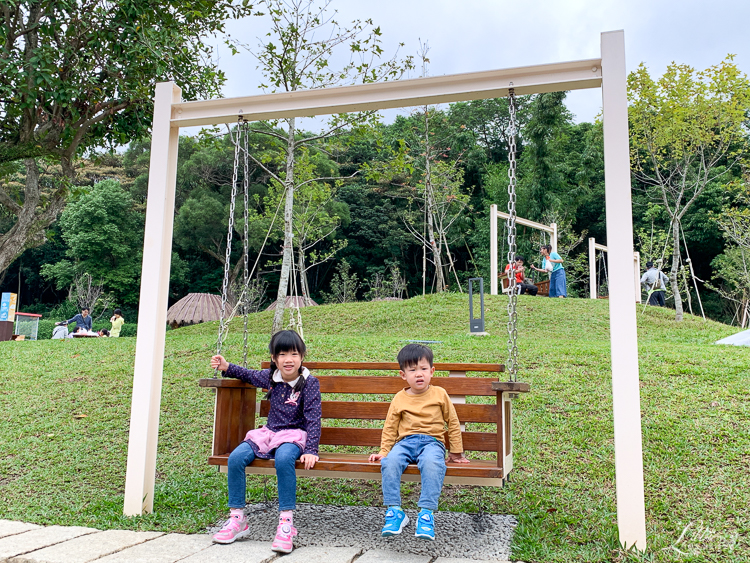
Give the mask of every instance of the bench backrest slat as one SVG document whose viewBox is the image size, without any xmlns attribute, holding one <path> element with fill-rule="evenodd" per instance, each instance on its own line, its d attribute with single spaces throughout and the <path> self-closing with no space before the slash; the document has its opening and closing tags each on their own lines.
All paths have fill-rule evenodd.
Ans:
<svg viewBox="0 0 750 563">
<path fill-rule="evenodd" d="M 362 371 L 366 370 L 389 371 L 399 371 L 399 364 L 396 362 L 325 362 L 305 361 L 303 365 L 311 371 L 316 370 L 347 370 Z M 436 371 L 488 372 L 503 372 L 505 367 L 501 364 L 483 363 L 433 363 Z M 270 367 L 270 362 L 266 361 L 261 364 L 262 369 L 266 369 Z"/>
<path fill-rule="evenodd" d="M 381 429 L 329 427 L 322 427 L 320 444 L 327 445 L 343 445 L 379 448 L 381 444 Z M 469 451 L 497 451 L 497 437 L 495 433 L 472 432 L 462 432 L 462 439 L 464 450 Z"/>
<path fill-rule="evenodd" d="M 357 402 L 335 401 L 322 401 L 322 418 L 329 419 L 385 420 L 390 404 L 386 402 Z M 497 423 L 497 408 L 496 404 L 454 404 L 460 422 Z M 270 409 L 270 401 L 262 400 L 260 407 L 260 416 L 267 417 Z"/>
</svg>

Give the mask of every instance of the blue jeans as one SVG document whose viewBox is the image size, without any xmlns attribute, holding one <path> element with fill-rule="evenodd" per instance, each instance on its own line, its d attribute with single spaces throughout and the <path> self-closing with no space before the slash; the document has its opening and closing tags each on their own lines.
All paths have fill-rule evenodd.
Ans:
<svg viewBox="0 0 750 563">
<path fill-rule="evenodd" d="M 295 461 L 300 458 L 302 453 L 299 447 L 292 443 L 285 443 L 277 448 L 274 456 L 277 479 L 279 506 L 279 510 L 294 510 L 296 506 L 296 480 Z M 228 503 L 230 508 L 244 508 L 246 504 L 246 476 L 245 469 L 255 458 L 255 454 L 251 446 L 243 441 L 230 455 L 228 461 Z"/>
<path fill-rule="evenodd" d="M 400 506 L 401 502 L 400 488 L 402 475 L 409 463 L 417 463 L 421 476 L 421 491 L 418 507 L 430 510 L 437 510 L 446 470 L 445 453 L 445 446 L 437 439 L 428 435 L 417 434 L 408 436 L 396 443 L 386 457 L 381 459 L 382 488 L 385 506 Z"/>
<path fill-rule="evenodd" d="M 565 269 L 561 268 L 552 272 L 550 276 L 549 293 L 549 297 L 561 297 L 559 296 L 567 297 Z"/>
</svg>

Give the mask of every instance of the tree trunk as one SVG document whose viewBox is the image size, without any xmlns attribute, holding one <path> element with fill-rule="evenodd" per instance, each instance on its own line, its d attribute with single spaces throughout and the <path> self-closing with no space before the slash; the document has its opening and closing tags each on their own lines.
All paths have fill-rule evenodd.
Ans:
<svg viewBox="0 0 750 563">
<path fill-rule="evenodd" d="M 437 280 L 437 292 L 444 292 L 446 287 L 440 248 L 436 242 L 433 223 L 433 200 L 431 190 L 428 189 L 428 211 L 427 215 L 428 221 L 427 225 L 429 241 L 433 254 L 433 258 L 435 265 Z"/>
<path fill-rule="evenodd" d="M 272 334 L 280 331 L 282 327 L 293 256 L 293 234 L 292 230 L 293 218 L 294 186 L 295 144 L 295 118 L 287 119 L 288 127 L 287 154 L 285 186 L 284 229 L 284 242 L 280 281 L 277 296 L 276 307 L 273 321 Z"/>
<path fill-rule="evenodd" d="M 15 224 L 5 233 L 0 238 L 0 272 L 4 272 L 26 249 L 38 247 L 47 241 L 45 234 L 47 227 L 54 222 L 65 204 L 64 192 L 58 190 L 44 203 L 39 184 L 39 170 L 35 159 L 25 159 L 26 174 L 23 205 L 19 205 L 4 192 L 0 196 L 0 202 L 6 209 L 10 213 L 17 217 Z"/>
<path fill-rule="evenodd" d="M 680 220 L 675 216 L 673 223 L 673 241 L 674 247 L 672 261 L 672 266 L 670 274 L 670 284 L 673 291 L 675 304 L 675 321 L 683 321 L 683 310 L 682 301 L 679 288 L 678 279 L 680 244 L 679 232 L 680 224 Z"/>
<path fill-rule="evenodd" d="M 427 210 L 427 227 L 430 247 L 433 253 L 433 258 L 436 270 L 437 282 L 437 292 L 444 292 L 446 287 L 441 255 L 440 248 L 435 239 L 433 220 L 434 209 L 436 204 L 432 188 L 430 160 L 431 156 L 431 148 L 429 136 L 429 125 L 428 108 L 425 107 L 425 203 Z"/>
<path fill-rule="evenodd" d="M 305 267 L 304 251 L 302 249 L 302 241 L 300 241 L 300 248 L 298 248 L 298 269 L 300 284 L 300 293 L 302 297 L 306 299 L 310 298 L 310 296 Z"/>
</svg>

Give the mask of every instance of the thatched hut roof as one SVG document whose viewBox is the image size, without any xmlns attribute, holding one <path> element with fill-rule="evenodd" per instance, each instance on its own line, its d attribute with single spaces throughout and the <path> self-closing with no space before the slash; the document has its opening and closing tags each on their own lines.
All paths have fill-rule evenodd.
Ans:
<svg viewBox="0 0 750 563">
<path fill-rule="evenodd" d="M 189 325 L 205 322 L 219 320 L 221 308 L 221 296 L 204 293 L 190 293 L 181 299 L 168 309 L 167 316 L 167 323 L 174 328 Z"/>
<path fill-rule="evenodd" d="M 300 308 L 310 306 L 318 306 L 318 304 L 310 298 L 306 298 L 301 296 L 287 296 L 285 306 L 287 308 L 296 307 Z M 276 300 L 265 310 L 275 310 L 276 306 Z"/>
</svg>

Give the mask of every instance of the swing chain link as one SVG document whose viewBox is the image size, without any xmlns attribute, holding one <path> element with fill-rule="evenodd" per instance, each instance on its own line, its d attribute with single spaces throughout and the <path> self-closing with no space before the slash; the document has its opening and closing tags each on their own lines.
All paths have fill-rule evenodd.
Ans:
<svg viewBox="0 0 750 563">
<path fill-rule="evenodd" d="M 508 155 L 509 163 L 508 175 L 509 179 L 508 190 L 508 217 L 506 221 L 508 238 L 508 246 L 507 263 L 511 265 L 508 273 L 509 291 L 507 333 L 508 331 L 508 354 L 507 369 L 510 381 L 517 381 L 518 364 L 517 329 L 517 282 L 514 269 L 515 257 L 517 252 L 516 229 L 516 137 L 517 133 L 516 102 L 514 88 L 510 87 L 508 96 L 510 124 L 509 145 L 509 151 Z"/>
<path fill-rule="evenodd" d="M 220 354 L 225 336 L 225 328 L 228 328 L 229 320 L 225 318 L 228 293 L 228 286 L 231 252 L 231 248 L 234 223 L 234 214 L 237 191 L 237 183 L 240 146 L 240 142 L 242 135 L 241 125 L 245 122 L 241 116 L 238 118 L 237 137 L 235 144 L 234 159 L 232 181 L 232 185 L 228 223 L 227 239 L 222 290 L 222 297 L 216 351 L 216 355 Z M 218 368 L 215 369 L 213 378 L 217 378 Z"/>
</svg>

